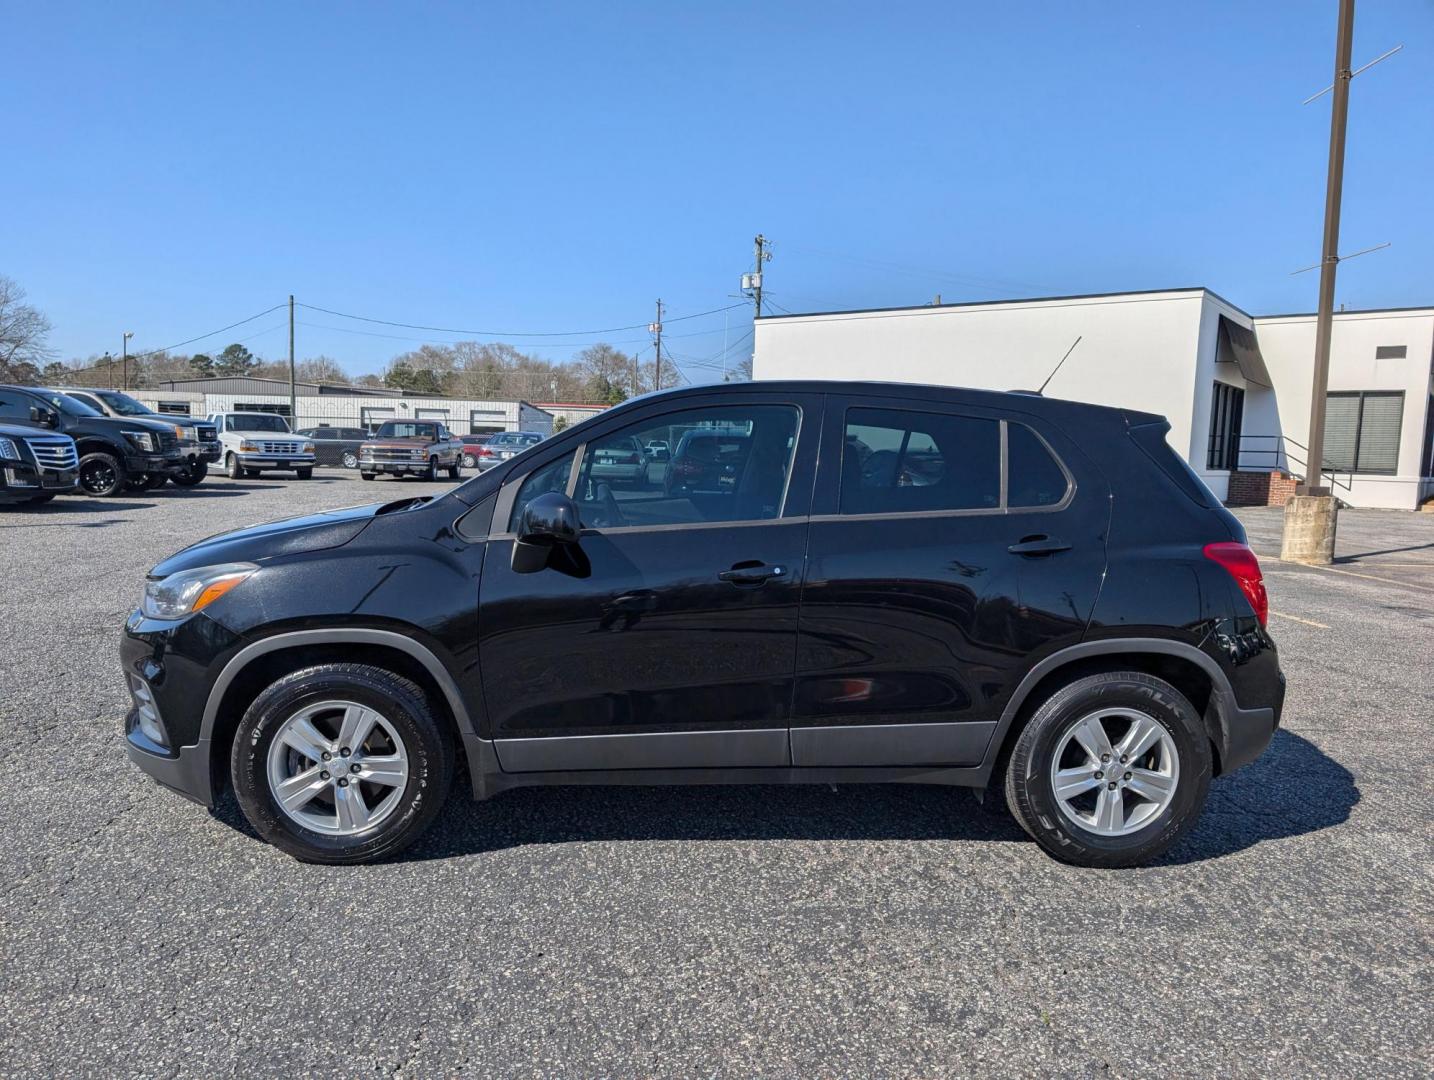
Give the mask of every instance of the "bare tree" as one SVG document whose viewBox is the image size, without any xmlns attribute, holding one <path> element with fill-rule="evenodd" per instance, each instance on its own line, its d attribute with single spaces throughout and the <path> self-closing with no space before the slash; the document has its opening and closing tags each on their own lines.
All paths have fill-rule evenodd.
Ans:
<svg viewBox="0 0 1434 1080">
<path fill-rule="evenodd" d="M 0 274 L 0 381 L 35 383 L 39 378 L 41 370 L 54 354 L 46 342 L 52 326 L 48 319 L 36 308 L 24 302 L 26 293 L 16 282 Z"/>
<path fill-rule="evenodd" d="M 349 383 L 351 380 L 340 364 L 326 354 L 299 361 L 296 365 L 296 377 L 301 380 L 312 382 L 337 383 Z"/>
</svg>

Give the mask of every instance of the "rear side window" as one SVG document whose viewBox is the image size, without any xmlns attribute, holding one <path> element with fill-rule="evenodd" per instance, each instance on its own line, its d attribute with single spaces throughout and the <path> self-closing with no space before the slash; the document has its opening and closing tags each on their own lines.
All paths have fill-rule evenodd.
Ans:
<svg viewBox="0 0 1434 1080">
<path fill-rule="evenodd" d="M 1067 477 L 1042 440 L 1029 428 L 1017 422 L 1007 422 L 1007 439 L 1008 506 L 1012 508 L 1028 508 L 1058 505 L 1066 497 L 1069 484 Z"/>
<path fill-rule="evenodd" d="M 997 420 L 938 413 L 857 408 L 847 411 L 841 473 L 839 511 L 843 514 L 873 514 L 982 509 L 995 509 L 1000 507 L 1000 426 Z"/>
</svg>

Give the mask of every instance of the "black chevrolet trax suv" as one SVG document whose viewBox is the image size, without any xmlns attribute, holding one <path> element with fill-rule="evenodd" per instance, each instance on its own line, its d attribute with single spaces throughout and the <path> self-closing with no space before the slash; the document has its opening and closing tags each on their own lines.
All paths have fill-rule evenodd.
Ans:
<svg viewBox="0 0 1434 1080">
<path fill-rule="evenodd" d="M 1153 415 L 1021 395 L 890 384 L 760 382 L 686 389 L 638 398 L 542 443 L 442 495 L 341 510 L 213 536 L 155 566 L 122 636 L 122 665 L 133 703 L 124 725 L 129 756 L 156 780 L 208 806 L 227 781 L 257 833 L 300 859 L 343 864 L 390 856 L 419 836 L 440 811 L 461 755 L 478 799 L 527 784 L 937 783 L 1000 791 L 1019 824 L 1053 857 L 1076 864 L 1116 868 L 1152 859 L 1194 826 L 1213 778 L 1249 762 L 1269 744 L 1285 695 L 1258 565 L 1239 526 L 1165 442 L 1166 422 Z M 692 432 L 730 449 L 711 483 L 667 485 L 654 458 L 649 484 L 618 490 L 594 472 L 608 447 L 680 443 Z"/>
</svg>

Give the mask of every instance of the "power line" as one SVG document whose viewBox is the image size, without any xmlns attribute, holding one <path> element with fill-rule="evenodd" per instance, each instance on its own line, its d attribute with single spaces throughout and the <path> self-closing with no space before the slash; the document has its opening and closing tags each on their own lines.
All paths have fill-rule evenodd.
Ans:
<svg viewBox="0 0 1434 1080">
<path fill-rule="evenodd" d="M 509 338 L 532 337 L 570 337 L 612 333 L 646 329 L 649 324 L 634 324 L 607 328 L 591 329 L 558 332 L 554 331 L 532 332 L 478 330 L 414 324 L 356 315 L 300 302 L 298 306 L 335 316 L 375 324 L 440 333 L 463 334 L 478 337 Z M 671 318 L 666 321 L 677 322 L 706 317 L 745 305 L 735 304 L 707 311 Z"/>
<path fill-rule="evenodd" d="M 264 316 L 287 306 L 287 302 L 278 304 L 270 308 L 222 328 L 170 345 L 143 353 L 131 354 L 131 359 L 140 359 L 166 352 L 225 332 L 232 329 L 256 320 Z"/>
</svg>

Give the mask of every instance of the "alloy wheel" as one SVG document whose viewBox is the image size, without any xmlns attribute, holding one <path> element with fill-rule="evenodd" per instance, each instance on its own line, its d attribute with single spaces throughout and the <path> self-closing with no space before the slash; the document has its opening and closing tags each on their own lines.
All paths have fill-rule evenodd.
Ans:
<svg viewBox="0 0 1434 1080">
<path fill-rule="evenodd" d="M 118 482 L 116 470 L 106 461 L 92 461 L 81 467 L 79 479 L 81 485 L 87 493 L 94 495 L 103 495 L 113 490 Z"/>
<path fill-rule="evenodd" d="M 345 468 L 354 469 L 358 467 L 358 458 L 356 454 L 350 451 L 345 451 L 342 457 L 342 463 Z"/>
<path fill-rule="evenodd" d="M 1172 803 L 1179 784 L 1179 756 L 1173 739 L 1165 727 L 1145 712 L 1123 707 L 1095 711 L 1078 718 L 1063 734 L 1051 762 L 1050 777 L 1054 798 L 1062 813 L 1084 830 L 1106 837 L 1125 836 L 1143 829 L 1163 814 Z"/>
<path fill-rule="evenodd" d="M 408 753 L 395 726 L 378 711 L 353 701 L 331 700 L 303 707 L 281 723 L 268 750 L 267 771 L 270 790 L 279 809 L 294 822 L 315 832 L 337 837 L 353 836 L 378 825 L 399 807 L 410 773 Z"/>
</svg>

